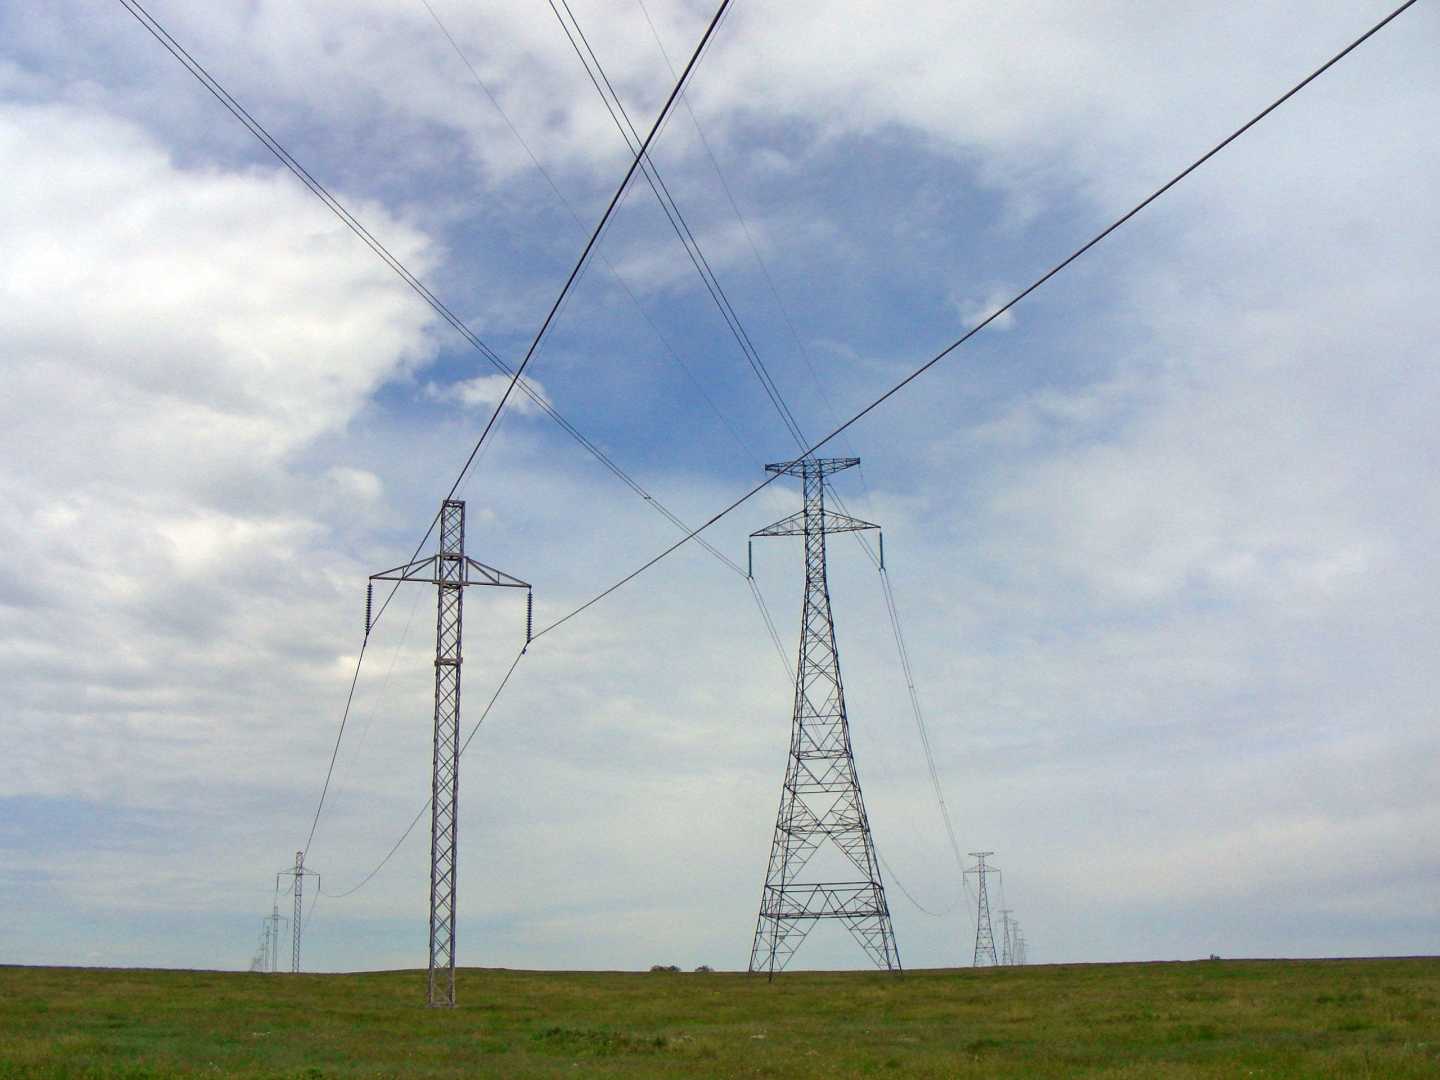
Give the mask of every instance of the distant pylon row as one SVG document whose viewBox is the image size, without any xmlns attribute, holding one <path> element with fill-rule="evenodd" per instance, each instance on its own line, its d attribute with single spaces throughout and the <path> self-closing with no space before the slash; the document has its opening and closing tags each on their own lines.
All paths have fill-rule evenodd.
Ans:
<svg viewBox="0 0 1440 1080">
<path fill-rule="evenodd" d="M 1001 873 L 1000 868 L 986 864 L 986 859 L 993 855 L 993 851 L 969 852 L 977 861 L 975 866 L 965 870 L 966 876 L 975 875 L 978 880 L 976 930 L 973 966 L 1001 966 L 1020 965 L 1026 962 L 1026 942 L 1011 908 L 1001 909 L 1001 936 L 998 948 L 993 930 L 988 890 L 988 875 Z"/>
</svg>

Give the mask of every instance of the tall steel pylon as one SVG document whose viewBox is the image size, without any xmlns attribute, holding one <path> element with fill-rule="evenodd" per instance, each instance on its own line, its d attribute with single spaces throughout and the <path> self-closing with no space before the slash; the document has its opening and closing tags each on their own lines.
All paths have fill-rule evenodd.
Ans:
<svg viewBox="0 0 1440 1080">
<path fill-rule="evenodd" d="M 1000 963 L 1004 966 L 1009 966 L 1014 963 L 1014 945 L 1012 936 L 1014 924 L 1010 916 L 1013 914 L 1013 909 L 1001 909 L 1002 927 L 1002 939 Z"/>
<path fill-rule="evenodd" d="M 429 945 L 427 1002 L 430 1006 L 451 1007 L 455 1006 L 455 957 L 458 795 L 459 783 L 463 592 L 466 587 L 480 585 L 531 589 L 529 584 L 465 556 L 465 502 L 449 498 L 441 505 L 438 554 L 372 576 L 370 581 L 384 581 L 429 583 L 437 586 L 437 609 L 435 666 Z M 370 602 L 367 596 L 367 637 L 370 629 Z"/>
<path fill-rule="evenodd" d="M 782 971 L 818 919 L 840 920 L 878 967 L 899 972 L 901 966 L 880 869 L 861 792 L 851 744 L 828 588 L 825 537 L 829 533 L 876 529 L 880 527 L 824 508 L 825 477 L 858 464 L 859 458 L 805 458 L 765 466 L 770 472 L 802 478 L 804 509 L 751 535 L 755 537 L 804 536 L 806 576 L 789 755 L 749 965 L 751 973 Z M 808 862 L 828 838 L 853 868 L 847 881 L 815 881 L 802 878 Z"/>
<path fill-rule="evenodd" d="M 997 872 L 995 867 L 987 867 L 985 860 L 988 856 L 993 855 L 993 851 L 967 853 L 978 860 L 976 867 L 966 870 L 965 875 L 975 874 L 978 878 L 977 927 L 973 966 L 982 966 L 982 961 L 988 959 L 989 966 L 997 966 L 999 962 L 996 952 L 992 929 L 987 886 L 988 873 Z"/>
<path fill-rule="evenodd" d="M 296 851 L 294 867 L 288 867 L 278 872 L 276 890 L 279 891 L 279 878 L 286 876 L 292 876 L 293 914 L 291 921 L 291 942 L 292 946 L 291 973 L 300 972 L 301 956 L 301 943 L 303 920 L 303 882 L 306 876 L 315 878 L 318 886 L 320 875 L 304 866 L 304 851 Z M 278 924 L 273 926 L 272 951 L 272 972 L 278 960 Z M 278 918 L 278 902 L 273 909 Z"/>
</svg>

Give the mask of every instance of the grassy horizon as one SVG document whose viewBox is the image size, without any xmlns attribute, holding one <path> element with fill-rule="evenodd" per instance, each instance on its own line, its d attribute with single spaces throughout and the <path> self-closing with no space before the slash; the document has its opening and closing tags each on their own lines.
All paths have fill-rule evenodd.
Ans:
<svg viewBox="0 0 1440 1080">
<path fill-rule="evenodd" d="M 282 1078 L 439 1077 L 728 1077 L 732 1076 L 1117 1077 L 1434 1077 L 1440 1074 L 1440 957 L 1369 959 L 1191 961 L 916 970 L 899 977 L 878 972 L 794 972 L 767 981 L 740 973 L 557 972 L 465 968 L 457 973 L 457 1009 L 426 1009 L 423 971 L 282 975 L 167 969 L 0 967 L 0 1079 L 226 1077 Z"/>
</svg>

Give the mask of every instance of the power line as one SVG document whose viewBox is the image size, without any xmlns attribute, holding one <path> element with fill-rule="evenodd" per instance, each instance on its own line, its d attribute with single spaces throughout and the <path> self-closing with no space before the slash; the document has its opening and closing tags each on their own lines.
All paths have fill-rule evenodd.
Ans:
<svg viewBox="0 0 1440 1080">
<path fill-rule="evenodd" d="M 689 532 L 688 526 L 645 489 L 553 407 L 548 400 L 519 376 L 584 265 L 584 254 L 517 372 L 513 370 L 347 209 L 308 169 L 300 163 L 237 99 L 136 0 L 118 0 L 135 19 L 345 225 L 435 311 L 498 370 L 511 378 L 505 398 L 517 387 L 608 470 L 682 532 Z M 343 735 L 365 651 L 362 643 L 327 776 L 326 790 Z M 450 494 L 461 484 L 504 403 L 503 398 L 456 478 Z M 688 77 L 730 1 L 724 1 L 684 74 Z M 706 543 L 705 547 L 739 574 L 744 571 Z M 434 519 L 412 555 L 412 562 L 434 529 Z M 683 82 L 683 78 L 671 95 L 661 119 L 667 115 Z M 381 605 L 374 621 L 384 612 L 394 594 L 393 588 Z M 613 209 L 613 205 L 587 247 L 588 252 Z M 633 174 L 633 164 L 621 191 Z M 651 139 L 662 125 L 658 122 Z M 314 823 L 309 834 L 313 841 Z"/>
<path fill-rule="evenodd" d="M 805 441 L 803 433 L 739 315 L 721 284 L 692 229 L 652 158 L 647 154 L 642 166 L 644 176 L 696 271 L 755 375 L 796 444 L 803 449 Z M 547 0 L 616 127 L 633 153 L 638 153 L 639 136 L 621 100 L 567 1 L 559 0 L 570 20 L 568 24 L 553 0 Z"/>
<path fill-rule="evenodd" d="M 430 807 L 432 800 L 427 799 L 410 824 L 376 866 L 356 885 L 349 889 L 336 893 L 326 893 L 327 897 L 334 899 L 344 898 L 358 891 L 377 875 L 393 856 L 408 837 Z M 470 730 L 460 748 L 459 755 L 462 756 L 478 730 L 490 713 L 510 680 L 526 651 L 523 647 L 516 655 L 491 697 L 485 708 Z"/>
<path fill-rule="evenodd" d="M 958 872 L 963 880 L 964 864 L 938 774 L 915 682 L 892 585 L 882 557 L 877 556 L 863 530 L 852 533 L 857 543 L 879 572 L 889 621 L 928 771 Z M 831 417 L 838 423 L 839 416 L 777 287 L 748 223 L 687 95 L 682 102 L 729 205 L 747 240 L 750 249 L 777 307 Z M 644 0 L 636 1 L 662 57 L 674 77 L 675 70 Z M 805 444 L 803 433 L 775 386 L 773 397 L 802 449 Z M 772 627 L 771 634 L 788 673 L 790 667 Z M 896 877 L 902 892 L 922 911 L 930 912 L 916 901 Z M 832 495 L 843 513 L 850 512 L 837 491 Z M 762 380 L 769 391 L 774 379 Z M 950 909 L 960 902 L 958 894 Z M 861 468 L 862 485 L 866 481 Z"/>
<path fill-rule="evenodd" d="M 556 199 L 578 226 L 584 227 L 579 215 L 517 127 L 450 30 L 428 0 L 420 0 L 431 18 L 521 147 Z M 700 395 L 743 452 L 749 453 L 749 449 L 730 421 L 719 408 L 684 359 L 645 310 L 634 290 L 604 252 L 600 251 L 597 255 L 655 336 L 663 349 L 680 367 Z M 671 67 L 672 76 L 678 79 L 678 73 Z"/>
<path fill-rule="evenodd" d="M 362 641 L 356 660 L 339 727 L 320 796 L 303 850 L 308 851 L 315 833 L 333 775 L 341 743 L 353 703 L 360 673 L 368 643 L 368 634 Z"/>
<path fill-rule="evenodd" d="M 523 149 L 558 201 L 578 225 L 582 225 L 579 216 L 484 80 L 457 40 L 428 0 L 420 0 L 430 17 Z M 760 461 L 756 458 L 728 418 L 706 390 L 703 384 L 647 312 L 632 288 L 604 252 L 600 251 L 597 255 L 655 336 L 664 350 L 675 360 L 705 402 L 744 453 L 759 465 Z M 784 668 L 789 672 L 790 666 L 763 593 L 751 575 L 746 574 L 747 584 L 768 634 L 776 648 Z M 738 566 L 718 549 L 705 544 L 706 550 L 732 570 L 739 571 Z M 662 507 L 657 508 L 684 532 L 689 527 Z M 618 127 L 619 121 L 602 91 L 601 98 Z M 666 54 L 666 60 L 673 78 L 678 81 L 680 76 Z M 694 118 L 688 102 L 682 93 L 681 99 Z M 635 154 L 635 146 L 626 138 L 627 147 Z M 594 75 L 590 75 L 591 82 L 599 92 Z M 647 161 L 649 169 L 654 169 L 653 158 Z M 653 180 L 649 185 L 659 199 Z M 620 127 L 621 135 L 625 136 L 625 129 Z M 576 44 L 571 37 L 572 49 Z M 566 26 L 562 18 L 562 30 Z M 580 30 L 577 20 L 575 29 Z M 662 207 L 666 204 L 661 198 Z"/>
<path fill-rule="evenodd" d="M 914 678 L 914 674 L 902 628 L 891 581 L 887 570 L 882 564 L 879 571 L 888 615 L 897 649 L 899 659 L 930 780 L 954 859 L 963 880 L 964 864 L 941 782 Z"/>
<path fill-rule="evenodd" d="M 1415 4 L 1418 0 L 1406 0 L 1198 158 L 981 320 L 973 327 L 805 450 L 802 457 L 811 455 L 857 423 L 1085 255 L 1221 152 Z M 537 639 L 561 626 L 635 579 L 773 483 L 779 474 L 772 474 L 715 513 L 689 534 L 675 542 L 565 615 L 535 633 Z"/>
<path fill-rule="evenodd" d="M 805 436 L 718 279 L 698 240 L 649 153 L 641 146 L 638 132 L 567 0 L 560 0 L 565 12 L 563 17 L 553 0 L 549 0 L 549 5 L 613 122 L 631 153 L 642 160 L 643 175 L 689 259 L 739 345 L 751 368 L 797 444 L 803 448 Z M 793 672 L 763 593 L 751 574 L 746 574 L 747 585 L 787 677 L 793 677 Z M 701 388 L 702 395 L 718 413 L 718 409 Z M 665 56 L 673 78 L 679 78 Z"/>
<path fill-rule="evenodd" d="M 586 244 L 505 391 L 447 494 L 446 499 L 453 497 L 490 430 L 503 411 L 514 389 L 604 231 L 632 178 L 645 159 L 648 150 L 707 45 L 720 19 L 732 0 L 721 0 L 720 5 L 690 59 L 684 71 L 674 86 Z"/>
<path fill-rule="evenodd" d="M 252 116 L 182 45 L 136 0 L 118 0 L 127 11 L 298 178 L 432 307 L 479 351 L 509 374 L 509 368 L 382 244 Z M 460 486 L 517 385 L 616 474 L 684 531 L 684 523 L 655 501 L 567 421 L 563 421 L 544 398 L 520 380 L 578 278 L 640 164 L 710 40 L 731 0 L 722 0 L 700 42 L 640 147 L 521 361 L 447 493 L 449 499 Z M 308 850 L 322 811 L 349 716 L 365 652 L 362 641 L 325 780 L 306 843 Z M 412 556 L 412 562 L 434 530 L 437 517 L 432 519 Z M 382 614 L 396 591 L 392 588 L 375 618 Z"/>
<path fill-rule="evenodd" d="M 695 130 L 698 139 L 715 173 L 731 209 L 740 225 L 752 253 L 770 292 L 806 366 L 815 382 L 823 403 L 832 415 L 838 416 L 806 347 L 782 298 L 746 219 L 741 210 L 725 175 L 687 95 L 681 100 Z M 643 0 L 636 0 L 663 58 L 673 77 L 675 73 L 673 63 Z M 863 546 L 867 543 L 863 533 L 856 533 L 855 537 Z M 863 464 L 858 469 L 863 482 Z"/>
<path fill-rule="evenodd" d="M 591 254 L 611 219 L 637 169 L 645 159 L 647 152 L 704 51 L 731 0 L 722 0 L 682 74 L 676 82 L 645 138 L 641 144 L 574 265 L 511 379 L 446 495 L 445 500 L 451 499 L 461 484 L 490 432 L 501 416 L 507 403 L 540 344 L 585 266 Z M 416 549 L 416 556 L 432 533 L 439 518 L 438 514 L 432 520 Z M 662 506 L 661 512 L 683 528 L 683 523 Z M 390 598 L 395 594 L 398 583 L 390 590 Z M 316 816 L 317 822 L 321 806 L 317 806 Z M 335 747 L 338 754 L 339 737 Z M 321 807 L 325 796 L 322 790 Z"/>
<path fill-rule="evenodd" d="M 744 324 L 724 290 L 698 240 L 651 156 L 639 147 L 639 136 L 622 101 L 567 0 L 559 0 L 565 11 L 564 17 L 553 0 L 549 0 L 550 6 L 608 113 L 632 154 L 644 156 L 642 168 L 646 181 L 715 305 L 720 312 L 755 375 L 797 445 L 803 449 L 805 442 L 803 432 L 755 346 Z M 762 591 L 752 575 L 746 574 L 749 588 L 787 676 L 793 678 L 793 672 Z M 682 94 L 682 100 L 695 123 L 694 113 Z M 678 77 L 665 54 L 672 77 Z M 702 388 L 702 394 L 714 409 L 714 404 Z"/>
<path fill-rule="evenodd" d="M 936 918 L 944 917 L 952 913 L 958 907 L 962 897 L 958 896 L 949 906 L 938 911 L 921 904 L 899 878 L 890 863 L 885 859 L 883 855 L 879 855 L 879 859 L 890 879 L 913 906 L 924 914 Z"/>
</svg>

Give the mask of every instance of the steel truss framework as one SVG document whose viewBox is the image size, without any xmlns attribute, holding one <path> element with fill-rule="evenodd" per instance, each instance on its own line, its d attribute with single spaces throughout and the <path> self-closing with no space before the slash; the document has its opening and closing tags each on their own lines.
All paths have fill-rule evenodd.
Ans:
<svg viewBox="0 0 1440 1080">
<path fill-rule="evenodd" d="M 968 853 L 977 859 L 977 866 L 965 871 L 966 875 L 974 874 L 978 877 L 977 926 L 973 965 L 977 967 L 986 963 L 990 966 L 999 966 L 993 934 L 987 884 L 988 874 L 999 872 L 997 868 L 986 865 L 985 859 L 995 852 L 989 851 Z"/>
<path fill-rule="evenodd" d="M 263 942 L 260 955 L 261 963 L 258 970 L 270 973 L 278 972 L 280 933 L 280 924 L 292 921 L 278 914 L 278 897 L 272 901 L 272 914 L 262 919 L 262 934 Z"/>
<path fill-rule="evenodd" d="M 320 876 L 304 866 L 304 851 L 296 851 L 294 866 L 285 868 L 277 873 L 277 893 L 279 889 L 279 879 L 284 876 L 292 876 L 293 916 L 290 921 L 292 945 L 291 973 L 300 972 L 303 905 L 303 881 L 306 876 L 317 878 L 317 888 Z M 271 971 L 277 970 L 279 933 L 279 923 L 278 910 L 272 910 Z"/>
<path fill-rule="evenodd" d="M 800 536 L 804 537 L 806 576 L 789 755 L 748 970 L 773 975 L 783 970 L 819 919 L 841 921 L 878 967 L 899 972 L 901 964 L 851 746 L 826 573 L 826 534 L 880 527 L 824 508 L 825 476 L 859 464 L 859 458 L 807 458 L 767 465 L 769 471 L 802 478 L 804 509 L 751 535 L 755 537 Z M 804 872 L 810 859 L 829 840 L 854 868 L 854 879 L 843 881 L 805 881 Z"/>
<path fill-rule="evenodd" d="M 527 583 L 465 556 L 465 502 L 452 499 L 443 502 L 440 514 L 440 537 L 438 554 L 373 575 L 370 581 L 426 582 L 437 586 L 437 608 L 435 665 L 429 944 L 427 1004 L 437 1007 L 455 1006 L 455 961 L 457 840 L 460 739 L 463 592 L 466 587 L 480 585 L 530 589 Z"/>
</svg>

